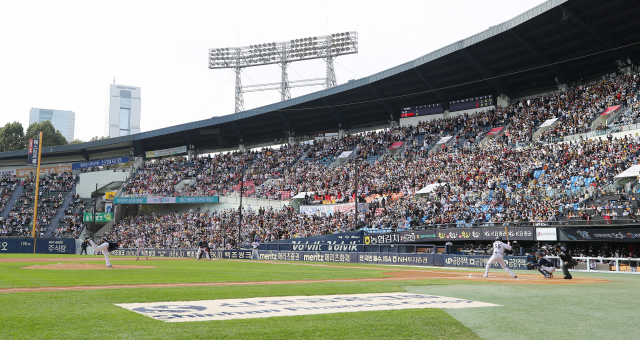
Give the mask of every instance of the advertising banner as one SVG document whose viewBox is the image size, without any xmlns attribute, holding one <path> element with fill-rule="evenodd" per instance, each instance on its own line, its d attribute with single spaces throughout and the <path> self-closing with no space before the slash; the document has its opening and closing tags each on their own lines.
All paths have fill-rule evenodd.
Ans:
<svg viewBox="0 0 640 340">
<path fill-rule="evenodd" d="M 555 228 L 536 228 L 536 240 L 541 241 L 557 241 L 557 229 Z"/>
<path fill-rule="evenodd" d="M 183 204 L 206 203 L 219 203 L 219 196 L 198 196 L 196 197 L 117 197 L 113 199 L 113 204 Z"/>
<path fill-rule="evenodd" d="M 177 197 L 175 203 L 183 204 L 188 203 L 217 203 L 220 201 L 219 200 L 218 196 L 201 197 L 199 196 L 197 197 Z"/>
<path fill-rule="evenodd" d="M 511 241 L 515 240 L 534 241 L 534 228 L 530 227 L 524 227 L 520 228 L 508 227 L 508 237 Z M 506 239 L 507 235 L 504 227 L 499 227 L 497 228 L 482 228 L 482 232 L 483 240 L 489 240 L 493 241 L 496 237 L 500 236 Z"/>
<path fill-rule="evenodd" d="M 147 204 L 175 204 L 176 202 L 176 198 L 174 197 L 147 197 L 146 205 Z"/>
<path fill-rule="evenodd" d="M 101 223 L 105 223 L 111 221 L 114 215 L 110 212 L 96 212 L 95 214 L 96 220 L 95 222 Z M 94 215 L 90 212 L 84 212 L 83 215 L 83 222 L 92 222 L 92 215 Z"/>
<path fill-rule="evenodd" d="M 145 198 L 147 197 L 115 197 L 113 201 L 114 204 L 146 204 L 147 199 Z"/>
<path fill-rule="evenodd" d="M 60 166 L 40 166 L 40 177 L 51 173 L 71 172 L 71 166 L 64 166 L 58 165 Z M 16 169 L 16 177 L 28 177 L 33 172 L 35 176 L 36 169 L 30 168 L 26 168 L 22 169 Z"/>
<path fill-rule="evenodd" d="M 53 254 L 71 254 L 75 253 L 75 239 L 37 239 L 36 244 L 36 253 Z"/>
<path fill-rule="evenodd" d="M 381 234 L 367 233 L 364 234 L 364 244 L 368 245 L 371 244 L 387 244 L 410 243 L 429 243 L 437 240 L 437 233 L 433 230 L 419 231 L 401 232 Z"/>
<path fill-rule="evenodd" d="M 335 234 L 316 236 L 292 239 L 280 240 L 278 241 L 265 243 L 261 245 L 261 249 L 273 244 L 292 244 L 292 249 L 300 251 L 324 251 L 330 248 L 321 248 L 322 245 L 332 245 L 332 252 L 339 248 L 338 245 L 363 245 L 363 231 L 354 231 L 356 232 L 351 232 Z M 355 250 L 347 250 L 350 251 L 357 251 Z"/>
<path fill-rule="evenodd" d="M 35 240 L 35 253 L 54 254 L 73 254 L 75 251 L 75 239 L 46 239 L 40 238 Z M 5 253 L 34 253 L 34 238 L 5 238 L 0 240 L 0 254 Z"/>
<path fill-rule="evenodd" d="M 72 169 L 75 170 L 86 168 L 112 165 L 117 164 L 128 163 L 131 157 L 125 156 L 123 157 L 118 157 L 106 159 L 98 160 L 86 161 L 88 162 L 74 163 L 72 165 Z"/>
<path fill-rule="evenodd" d="M 113 200 L 117 192 L 105 192 L 105 200 Z"/>
<path fill-rule="evenodd" d="M 16 170 L 14 169 L 10 170 L 0 170 L 0 176 L 5 176 L 9 177 L 12 176 L 16 176 Z"/>
<path fill-rule="evenodd" d="M 640 242 L 640 228 L 616 229 L 595 229 L 573 228 L 561 228 L 561 230 L 567 237 L 570 241 L 593 241 L 632 242 Z"/>
<path fill-rule="evenodd" d="M 441 241 L 458 240 L 483 240 L 482 235 L 482 228 L 471 229 L 457 228 L 455 229 L 444 229 L 434 230 L 437 234 L 437 240 Z"/>
<path fill-rule="evenodd" d="M 300 206 L 300 213 L 312 215 L 323 214 L 327 214 L 331 215 L 336 212 L 346 213 L 355 211 L 355 203 L 348 203 L 344 204 L 330 204 L 322 205 L 304 206 Z M 358 203 L 358 211 L 364 211 L 368 209 L 369 203 Z"/>
<path fill-rule="evenodd" d="M 486 268 L 486 264 L 490 257 L 489 255 L 485 256 L 471 255 L 472 256 L 462 255 L 445 255 L 444 266 L 447 267 L 471 267 Z M 512 269 L 526 270 L 526 256 L 505 256 L 504 259 L 507 266 Z M 491 268 L 499 269 L 502 270 L 498 262 L 493 262 Z"/>
<path fill-rule="evenodd" d="M 382 253 L 360 252 L 355 253 L 339 252 L 292 251 L 259 250 L 259 260 L 280 261 L 350 263 L 434 266 L 459 267 L 469 267 L 484 268 L 490 256 L 429 254 L 425 253 Z M 147 249 L 149 256 L 166 257 L 189 257 L 196 258 L 197 249 L 151 249 Z M 229 259 L 251 259 L 251 250 L 212 250 L 210 253 L 212 258 Z M 526 256 L 505 256 L 505 261 L 510 269 L 526 270 Z M 109 253 L 115 256 L 136 256 L 137 249 L 120 249 Z M 495 269 L 500 269 L 498 262 L 491 265 Z"/>
<path fill-rule="evenodd" d="M 183 147 L 178 147 L 174 148 L 166 149 L 151 151 L 147 151 L 146 154 L 146 158 L 160 157 L 163 156 L 179 154 L 188 152 L 187 151 L 187 146 L 181 146 Z"/>
<path fill-rule="evenodd" d="M 39 149 L 39 140 L 37 139 L 31 139 L 29 140 L 28 151 L 28 156 L 27 165 L 32 166 L 37 166 Z"/>
</svg>

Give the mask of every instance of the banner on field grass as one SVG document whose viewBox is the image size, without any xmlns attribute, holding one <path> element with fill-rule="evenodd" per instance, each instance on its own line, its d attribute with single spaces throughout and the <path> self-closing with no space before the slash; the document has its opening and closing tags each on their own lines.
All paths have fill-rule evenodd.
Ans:
<svg viewBox="0 0 640 340">
<path fill-rule="evenodd" d="M 208 300 L 170 302 L 125 303 L 116 305 L 133 312 L 158 320 L 169 322 L 182 322 L 205 321 L 260 318 L 278 316 L 293 316 L 323 314 L 342 312 L 349 312 L 433 308 L 462 308 L 499 306 L 499 305 L 462 299 L 422 294 L 398 293 L 370 293 L 362 294 L 321 295 L 313 296 L 289 296 Z"/>
</svg>

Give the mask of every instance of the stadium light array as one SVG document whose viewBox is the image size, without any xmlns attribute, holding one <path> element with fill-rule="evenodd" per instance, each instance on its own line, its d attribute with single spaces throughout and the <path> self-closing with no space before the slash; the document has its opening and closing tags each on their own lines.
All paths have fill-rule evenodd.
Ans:
<svg viewBox="0 0 640 340">
<path fill-rule="evenodd" d="M 291 98 L 290 87 L 296 87 L 318 85 L 323 85 L 323 83 L 318 83 L 316 78 L 292 86 L 288 80 L 287 67 L 290 62 L 314 59 L 323 59 L 326 63 L 326 77 L 324 81 L 324 87 L 329 88 L 337 85 L 333 61 L 338 56 L 358 53 L 358 39 L 356 32 L 343 32 L 329 35 L 294 39 L 284 42 L 275 42 L 239 47 L 214 48 L 209 50 L 209 69 L 220 69 L 229 68 L 234 69 L 236 75 L 235 98 L 235 112 L 244 111 L 243 89 L 240 75 L 243 68 L 262 65 L 277 64 L 281 65 L 282 73 L 280 86 L 281 100 L 284 101 Z M 255 88 L 248 92 L 270 90 L 275 89 L 271 86 Z"/>
<path fill-rule="evenodd" d="M 275 42 L 239 47 L 214 48 L 209 50 L 209 69 L 236 68 L 240 68 L 263 65 L 287 63 L 294 61 L 308 60 L 313 59 L 323 59 L 329 57 L 336 57 L 341 55 L 354 54 L 358 52 L 358 41 L 356 32 L 345 32 L 328 35 L 295 39 L 284 42 Z"/>
</svg>

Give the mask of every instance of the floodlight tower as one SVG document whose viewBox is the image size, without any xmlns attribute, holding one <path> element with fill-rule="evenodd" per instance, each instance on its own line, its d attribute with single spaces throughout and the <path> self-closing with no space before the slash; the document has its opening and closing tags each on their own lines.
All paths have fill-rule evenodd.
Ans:
<svg viewBox="0 0 640 340">
<path fill-rule="evenodd" d="M 235 112 L 244 111 L 243 93 L 270 90 L 279 90 L 282 102 L 291 98 L 290 88 L 317 85 L 322 85 L 329 88 L 337 85 L 333 63 L 337 56 L 357 53 L 358 49 L 357 32 L 345 32 L 328 35 L 296 39 L 286 42 L 262 44 L 231 48 L 218 48 L 209 50 L 209 69 L 229 68 L 234 69 L 236 76 L 235 101 Z M 243 87 L 241 81 L 241 73 L 243 68 L 270 64 L 278 64 L 281 68 L 281 79 L 280 83 L 253 85 Z M 326 63 L 326 78 L 322 78 L 293 81 L 288 80 L 287 68 L 291 62 L 312 59 L 323 59 Z"/>
</svg>

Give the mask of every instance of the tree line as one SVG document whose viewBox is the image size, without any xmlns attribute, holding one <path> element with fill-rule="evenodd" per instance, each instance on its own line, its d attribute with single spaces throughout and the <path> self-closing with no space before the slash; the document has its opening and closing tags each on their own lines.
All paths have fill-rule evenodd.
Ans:
<svg viewBox="0 0 640 340">
<path fill-rule="evenodd" d="M 30 125 L 25 132 L 21 123 L 17 122 L 7 123 L 4 127 L 0 127 L 0 152 L 14 151 L 27 149 L 29 139 L 38 139 L 41 130 L 43 133 L 43 140 L 42 147 L 48 147 L 62 145 L 83 143 L 84 141 L 77 139 L 70 142 L 60 133 L 60 131 L 55 129 L 50 121 L 45 121 L 41 122 L 35 122 Z M 107 139 L 110 137 L 103 137 L 95 136 L 90 141 Z"/>
</svg>

